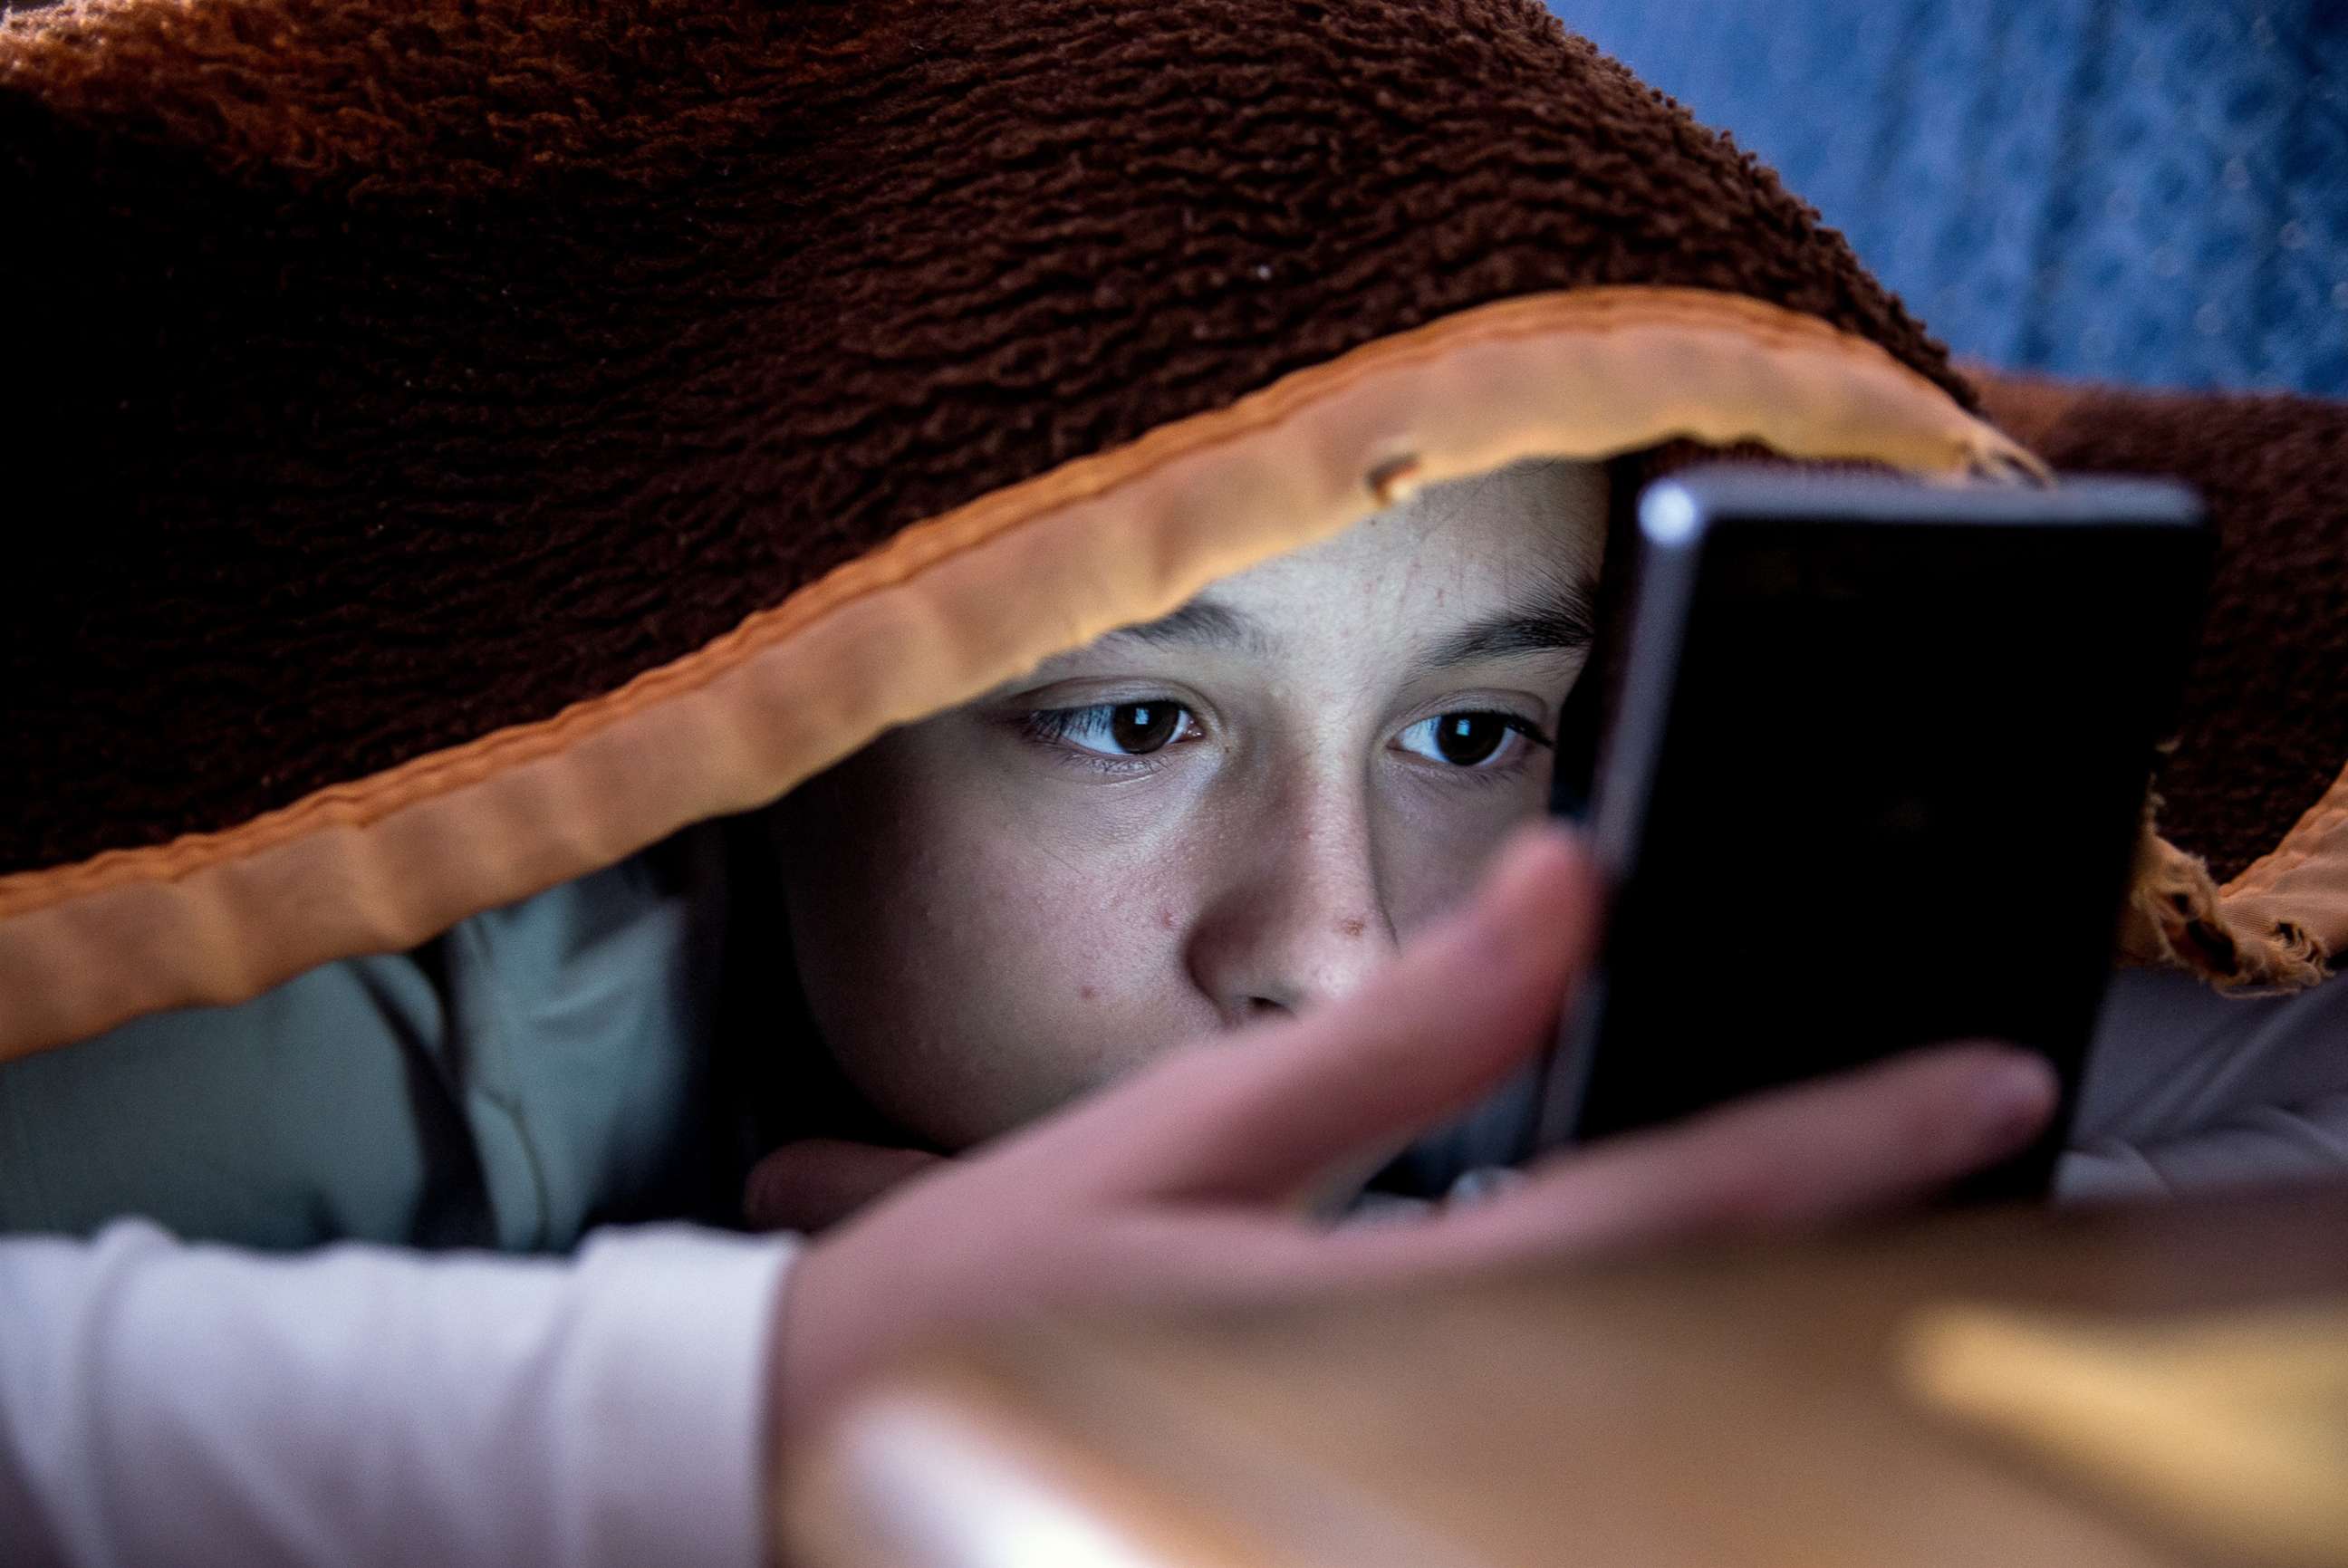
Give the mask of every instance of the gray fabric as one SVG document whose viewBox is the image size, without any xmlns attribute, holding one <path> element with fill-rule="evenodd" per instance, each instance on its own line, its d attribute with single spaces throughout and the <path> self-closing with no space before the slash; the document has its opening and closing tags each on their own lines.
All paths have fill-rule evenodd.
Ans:
<svg viewBox="0 0 2348 1568">
<path fill-rule="evenodd" d="M 2308 992 L 2284 996 L 2244 998 L 2219 995 L 2188 976 L 2127 971 L 2116 979 L 2102 1016 L 2068 1153 L 2056 1172 L 2058 1196 L 2084 1200 L 2210 1191 L 2256 1182 L 2348 1174 L 2348 975 L 2337 975 Z"/>
<path fill-rule="evenodd" d="M 714 825 L 521 903 L 476 917 L 414 953 L 329 964 L 237 1007 L 190 1010 L 138 1020 L 95 1039 L 0 1068 L 0 1232 L 89 1233 L 117 1215 L 145 1214 L 186 1237 L 291 1249 L 342 1239 L 526 1251 L 568 1249 L 592 1223 L 705 1212 L 716 1185 L 709 1072 L 726 905 L 725 838 Z"/>
<path fill-rule="evenodd" d="M 2114 975 L 2096 1029 L 2069 1145 L 2055 1171 L 2054 1196 L 2065 1202 L 2207 1191 L 2268 1181 L 2348 1175 L 2348 974 L 2295 995 L 2249 998 L 2218 994 L 2189 975 L 2126 969 Z M 1529 1071 L 1519 1075 L 1468 1115 L 1418 1140 L 1385 1174 L 1384 1181 L 1408 1193 L 1435 1193 L 1509 1160 L 1527 1137 L 1534 1112 L 1535 1078 Z"/>
<path fill-rule="evenodd" d="M 727 1126 L 712 1072 L 730 908 L 726 833 L 712 824 L 602 872 L 468 922 L 416 953 L 330 964 L 240 1006 L 151 1016 L 81 1045 L 0 1068 L 0 1232 L 91 1233 L 117 1215 L 145 1214 L 182 1235 L 276 1249 L 350 1238 L 408 1244 L 564 1251 L 599 1222 L 726 1212 L 733 1195 Z M 2219 996 L 2188 977 L 2130 972 L 2116 977 L 2099 1027 L 2074 1141 L 2056 1179 L 2065 1199 L 2152 1194 L 2348 1170 L 2348 975 L 2299 996 L 2246 1000 Z M 1515 1137 L 1513 1113 L 1420 1151 L 1446 1182 Z"/>
</svg>

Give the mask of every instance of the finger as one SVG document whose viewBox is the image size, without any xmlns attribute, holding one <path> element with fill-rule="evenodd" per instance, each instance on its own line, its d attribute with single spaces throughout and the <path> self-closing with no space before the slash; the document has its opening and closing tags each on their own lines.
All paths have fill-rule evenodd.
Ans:
<svg viewBox="0 0 2348 1568">
<path fill-rule="evenodd" d="M 1664 1130 L 1625 1136 L 1544 1161 L 1522 1185 L 1486 1202 L 1384 1237 L 1375 1229 L 1334 1234 L 1347 1268 L 1412 1273 L 1706 1235 L 1806 1228 L 1910 1202 L 2023 1149 L 2045 1128 L 2059 1091 L 2044 1059 L 2007 1047 L 1961 1046 L 1915 1052 L 1842 1077 L 1755 1098 Z"/>
<path fill-rule="evenodd" d="M 885 1147 L 830 1139 L 815 1139 L 783 1145 L 757 1163 L 746 1182 L 744 1204 L 746 1222 L 752 1230 L 789 1230 L 813 1233 L 839 1222 L 897 1186 L 943 1164 L 942 1157 L 922 1150 Z"/>
<path fill-rule="evenodd" d="M 1503 850 L 1470 904 L 1408 944 L 1397 961 L 1357 993 L 1300 1019 L 1244 1033 L 1227 1045 L 1193 1049 L 1143 1073 L 1056 1125 L 1035 1149 L 1080 1190 L 1208 1198 L 1283 1196 L 1350 1155 L 1406 1137 L 1472 1101 L 1551 1036 L 1569 977 L 1586 966 L 1600 912 L 1599 880 L 1577 839 L 1547 824 L 1522 832 Z"/>
</svg>

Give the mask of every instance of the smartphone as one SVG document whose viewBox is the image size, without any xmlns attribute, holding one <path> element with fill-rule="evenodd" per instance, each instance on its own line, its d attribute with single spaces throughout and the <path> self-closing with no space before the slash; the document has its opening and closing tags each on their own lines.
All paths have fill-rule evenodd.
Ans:
<svg viewBox="0 0 2348 1568">
<path fill-rule="evenodd" d="M 2055 1125 L 2030 1150 L 1968 1184 L 1963 1196 L 1990 1200 L 2044 1192 L 2060 1152 L 2113 951 L 2157 746 L 2171 727 L 2198 625 L 2211 544 L 2196 496 L 2169 481 L 2096 479 L 2041 488 L 1935 485 L 1889 478 L 1724 467 L 1662 480 L 1639 498 L 1630 592 L 1588 821 L 1612 900 L 1599 966 L 1532 1082 L 1522 1153 L 1679 1119 L 1715 1104 L 1931 1043 L 1975 1037 L 2011 1041 L 2044 1054 L 2065 1085 Z"/>
</svg>

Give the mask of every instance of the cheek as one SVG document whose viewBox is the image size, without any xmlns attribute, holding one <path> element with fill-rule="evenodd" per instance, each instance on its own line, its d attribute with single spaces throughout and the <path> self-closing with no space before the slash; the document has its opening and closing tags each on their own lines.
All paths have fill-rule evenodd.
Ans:
<svg viewBox="0 0 2348 1568">
<path fill-rule="evenodd" d="M 1521 778 L 1498 787 L 1461 790 L 1450 798 L 1406 795 L 1392 816 L 1388 841 L 1381 847 L 1385 873 L 1382 880 L 1390 921 L 1401 939 L 1468 900 L 1495 853 L 1514 830 L 1546 814 L 1553 768 L 1545 751 Z"/>
<path fill-rule="evenodd" d="M 811 1007 L 827 1043 L 850 1081 L 892 1120 L 937 1145 L 958 1149 L 1026 1121 L 1213 1025 L 1182 965 L 1179 892 L 1147 871 L 1154 857 L 1071 842 L 1076 836 L 1016 810 L 979 811 L 968 793 L 947 804 L 900 790 L 894 810 L 840 812 L 829 826 L 826 874 L 795 878 L 794 932 Z"/>
</svg>

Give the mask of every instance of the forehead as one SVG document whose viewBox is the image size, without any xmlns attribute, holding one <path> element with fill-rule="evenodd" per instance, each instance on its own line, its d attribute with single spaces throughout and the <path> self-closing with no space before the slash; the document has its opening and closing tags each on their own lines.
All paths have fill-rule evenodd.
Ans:
<svg viewBox="0 0 2348 1568">
<path fill-rule="evenodd" d="M 1437 485 L 1329 540 L 1255 566 L 1213 584 L 1201 598 L 1233 607 L 1334 596 L 1339 603 L 1431 594 L 1478 601 L 1522 593 L 1533 582 L 1568 585 L 1594 582 L 1603 545 L 1607 497 L 1604 469 L 1598 464 L 1540 460 Z"/>
</svg>

